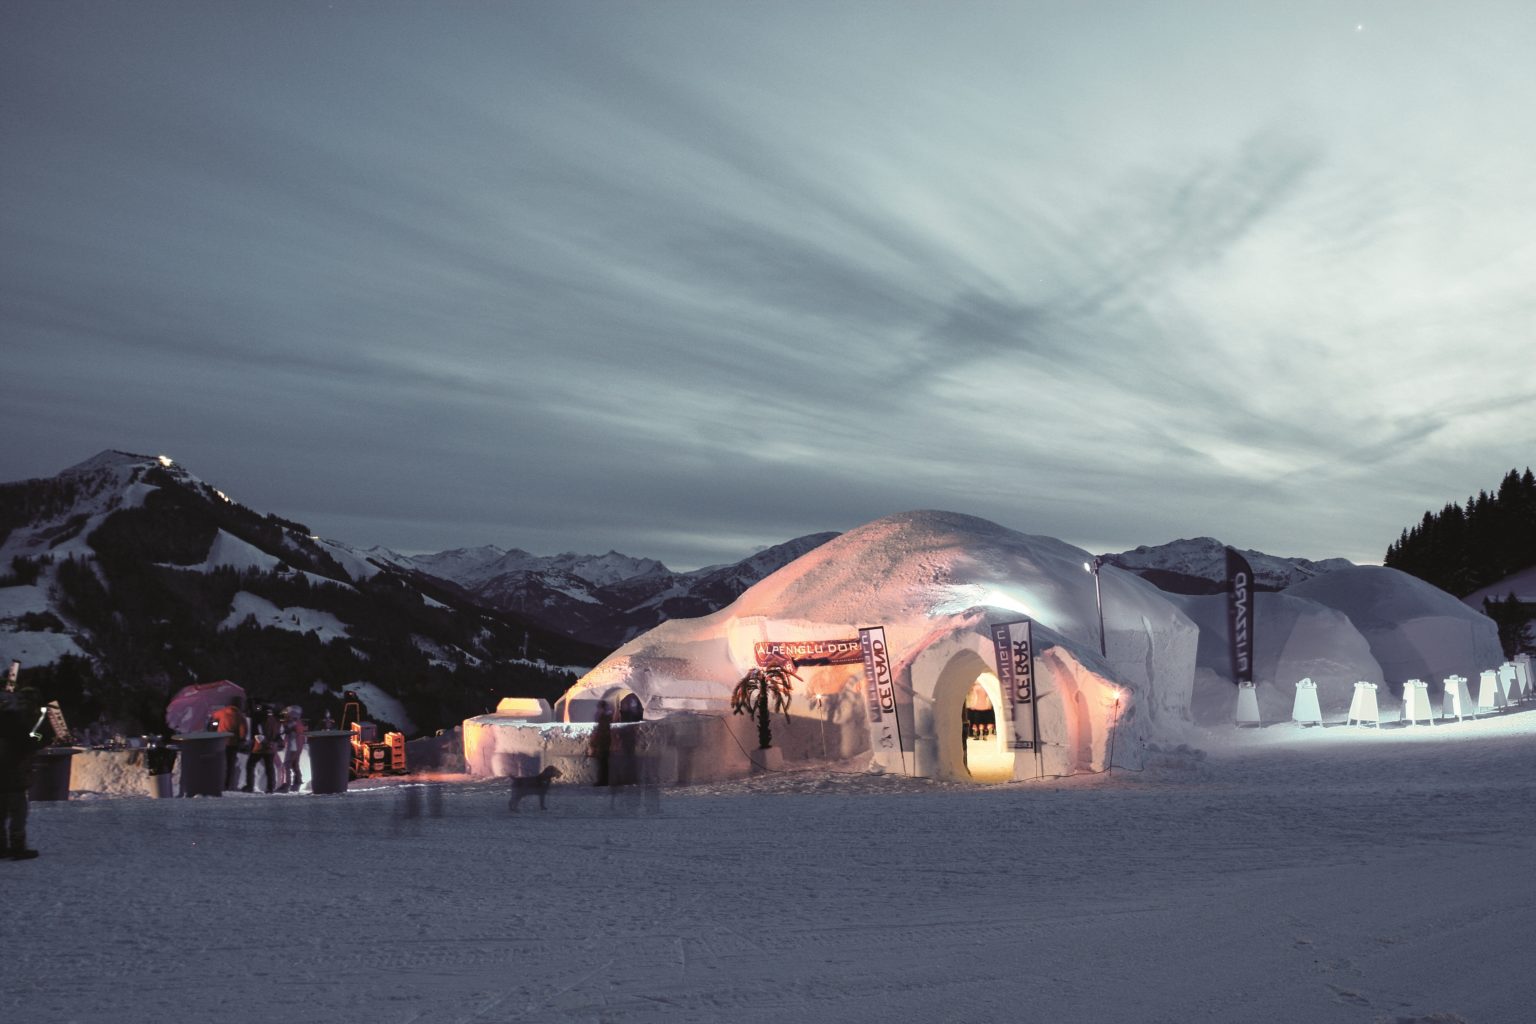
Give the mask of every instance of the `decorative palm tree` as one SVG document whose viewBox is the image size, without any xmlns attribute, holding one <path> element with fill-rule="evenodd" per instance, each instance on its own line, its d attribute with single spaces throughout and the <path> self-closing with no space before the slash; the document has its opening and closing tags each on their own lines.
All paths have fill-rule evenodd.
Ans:
<svg viewBox="0 0 1536 1024">
<path fill-rule="evenodd" d="M 770 711 L 780 711 L 787 719 L 792 697 L 792 679 L 799 679 L 790 666 L 777 664 L 764 668 L 753 668 L 737 684 L 731 698 L 732 713 L 754 716 L 757 723 L 760 749 L 771 748 Z"/>
</svg>

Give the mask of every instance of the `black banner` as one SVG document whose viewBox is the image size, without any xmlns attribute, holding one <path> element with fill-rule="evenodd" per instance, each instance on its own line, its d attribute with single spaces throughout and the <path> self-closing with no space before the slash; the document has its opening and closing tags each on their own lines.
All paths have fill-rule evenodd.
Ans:
<svg viewBox="0 0 1536 1024">
<path fill-rule="evenodd" d="M 1228 605 L 1228 618 L 1233 680 L 1236 684 L 1253 683 L 1253 602 L 1254 598 L 1252 570 L 1245 558 L 1233 548 L 1227 546 L 1226 553 L 1229 598 Z"/>
</svg>

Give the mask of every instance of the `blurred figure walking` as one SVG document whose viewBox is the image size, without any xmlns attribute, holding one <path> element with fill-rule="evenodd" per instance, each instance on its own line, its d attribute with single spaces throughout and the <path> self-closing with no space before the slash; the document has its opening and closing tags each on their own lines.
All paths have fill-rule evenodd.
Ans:
<svg viewBox="0 0 1536 1024">
<path fill-rule="evenodd" d="M 299 792 L 303 781 L 300 765 L 300 759 L 305 746 L 307 731 L 302 715 L 302 708 L 292 704 L 285 709 L 280 734 L 280 779 L 279 792 Z"/>
</svg>

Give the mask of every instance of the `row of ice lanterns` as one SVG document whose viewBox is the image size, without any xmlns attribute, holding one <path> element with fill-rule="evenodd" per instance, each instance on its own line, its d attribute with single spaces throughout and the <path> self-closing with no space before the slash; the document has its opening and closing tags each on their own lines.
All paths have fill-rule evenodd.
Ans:
<svg viewBox="0 0 1536 1024">
<path fill-rule="evenodd" d="M 1506 662 L 1497 669 L 1483 670 L 1480 674 L 1476 704 L 1471 701 L 1466 677 L 1458 675 L 1446 676 L 1440 717 L 1462 719 L 1501 711 L 1511 705 L 1536 700 L 1532 687 L 1530 656 L 1522 654 L 1514 661 Z M 1422 720 L 1433 724 L 1436 717 L 1430 699 L 1428 682 L 1411 678 L 1405 683 L 1400 721 L 1414 724 Z M 1380 726 L 1378 684 L 1360 680 L 1356 685 L 1346 723 L 1370 726 Z M 1323 724 L 1315 681 L 1305 677 L 1297 683 L 1291 721 L 1301 724 Z M 1236 720 L 1239 725 L 1258 724 L 1260 720 L 1254 687 L 1240 687 Z"/>
</svg>

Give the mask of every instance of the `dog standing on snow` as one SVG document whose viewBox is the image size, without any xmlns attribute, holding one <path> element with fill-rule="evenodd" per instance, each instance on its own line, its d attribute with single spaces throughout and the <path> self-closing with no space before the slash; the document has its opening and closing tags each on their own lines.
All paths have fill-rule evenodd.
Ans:
<svg viewBox="0 0 1536 1024">
<path fill-rule="evenodd" d="M 548 766 L 535 776 L 510 776 L 511 792 L 509 803 L 509 809 L 514 812 L 518 812 L 521 799 L 526 796 L 537 795 L 540 810 L 546 809 L 546 795 L 554 779 L 562 776 L 562 772 L 557 767 Z"/>
</svg>

